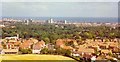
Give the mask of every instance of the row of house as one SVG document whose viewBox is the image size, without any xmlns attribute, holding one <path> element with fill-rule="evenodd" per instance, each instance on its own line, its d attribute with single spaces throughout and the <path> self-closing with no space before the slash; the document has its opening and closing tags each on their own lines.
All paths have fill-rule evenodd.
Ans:
<svg viewBox="0 0 120 62">
<path fill-rule="evenodd" d="M 100 55 L 100 53 L 107 56 L 108 54 L 113 53 L 113 50 L 119 50 L 116 52 L 119 52 L 120 50 L 119 45 L 118 47 L 119 43 L 117 41 L 109 42 L 96 41 L 96 42 L 91 39 L 87 39 L 85 42 L 85 44 L 81 45 L 78 46 L 76 43 L 76 47 L 77 46 L 79 47 L 77 48 L 74 47 L 74 48 L 70 46 L 67 46 L 64 44 L 67 40 L 68 42 L 71 41 L 75 42 L 78 43 L 77 42 L 71 39 L 59 39 L 56 41 L 56 45 L 61 47 L 65 49 L 69 49 L 73 51 L 72 52 L 71 55 L 74 56 L 80 56 L 89 58 L 96 57 L 94 56 L 96 52 L 99 52 Z"/>
<path fill-rule="evenodd" d="M 38 53 L 39 54 L 42 48 L 44 48 L 46 46 L 44 41 L 43 40 L 39 41 L 36 39 L 31 38 L 27 40 L 25 39 L 21 41 L 20 40 L 16 41 L 14 40 L 9 40 L 6 42 L 4 42 L 4 45 L 0 44 L 0 53 L 3 54 L 18 54 L 19 52 L 20 47 L 22 49 L 26 49 L 31 48 L 32 49 L 32 53 Z M 13 41 L 14 41 L 14 42 L 13 43 Z"/>
<path fill-rule="evenodd" d="M 72 51 L 71 55 L 74 56 L 80 56 L 88 58 L 95 58 L 94 53 L 95 55 L 96 51 L 101 53 L 102 54 L 106 55 L 106 56 L 110 53 L 112 53 L 114 49 L 118 49 L 120 50 L 118 46 L 117 47 L 118 43 L 119 42 L 98 42 L 100 41 L 96 42 L 88 40 L 84 42 L 86 43 L 82 45 L 78 45 L 76 40 L 72 39 L 59 39 L 56 41 L 56 45 L 62 48 L 71 50 Z M 3 39 L 5 40 L 1 40 L 0 47 L 0 53 L 3 54 L 18 54 L 19 52 L 20 47 L 21 49 L 25 49 L 29 48 L 32 49 L 32 53 L 37 54 L 39 54 L 41 50 L 42 49 L 46 47 L 49 49 L 55 50 L 54 47 L 54 45 L 50 44 L 45 44 L 45 42 L 43 40 L 39 41 L 37 39 L 32 38 L 28 39 L 19 39 L 15 40 L 11 39 L 7 40 Z M 65 45 L 65 42 L 73 42 L 74 46 L 78 46 L 77 48 L 70 46 Z"/>
</svg>

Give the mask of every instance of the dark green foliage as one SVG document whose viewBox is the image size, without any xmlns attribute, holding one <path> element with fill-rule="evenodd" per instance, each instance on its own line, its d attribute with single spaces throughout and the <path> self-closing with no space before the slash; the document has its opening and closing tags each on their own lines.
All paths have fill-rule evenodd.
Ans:
<svg viewBox="0 0 120 62">
<path fill-rule="evenodd" d="M 5 38 L 7 36 L 14 36 L 18 33 L 20 36 L 20 38 L 26 38 L 26 39 L 31 37 L 35 38 L 39 40 L 45 40 L 46 43 L 52 43 L 54 44 L 56 40 L 56 39 L 61 38 L 61 39 L 64 38 L 79 39 L 84 39 L 91 38 L 89 39 L 99 37 L 104 38 L 102 37 L 112 38 L 119 37 L 118 33 L 118 29 L 112 29 L 111 27 L 101 26 L 84 27 L 80 26 L 82 27 L 75 27 L 77 26 L 70 24 L 72 25 L 63 25 L 65 24 L 58 25 L 58 26 L 57 28 L 55 24 L 33 24 L 27 25 L 18 23 L 16 24 L 13 25 L 16 26 L 15 28 L 11 28 L 11 26 L 14 26 L 12 25 L 10 25 L 7 27 L 2 28 L 3 32 L 2 34 L 2 38 Z"/>
<path fill-rule="evenodd" d="M 39 52 L 42 54 L 48 54 L 48 51 L 50 51 L 46 48 L 43 49 Z"/>
<path fill-rule="evenodd" d="M 46 48 L 43 49 L 39 52 L 42 54 L 50 54 L 59 55 L 70 56 L 71 52 L 71 51 L 66 49 L 60 48 L 56 48 L 56 50 L 50 50 Z"/>
<path fill-rule="evenodd" d="M 26 49 L 21 49 L 20 47 L 19 51 L 23 54 L 31 54 L 32 52 L 32 50 L 30 48 Z"/>
</svg>

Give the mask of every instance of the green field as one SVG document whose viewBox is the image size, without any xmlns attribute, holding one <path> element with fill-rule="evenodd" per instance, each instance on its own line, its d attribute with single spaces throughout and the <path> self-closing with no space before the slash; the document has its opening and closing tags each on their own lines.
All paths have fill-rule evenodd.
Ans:
<svg viewBox="0 0 120 62">
<path fill-rule="evenodd" d="M 33 54 L 35 55 L 31 54 L 26 54 L 28 55 L 4 55 L 0 56 L 1 57 L 0 60 L 2 60 L 2 62 L 77 62 L 75 60 L 71 58 L 58 55 L 41 55 Z"/>
</svg>

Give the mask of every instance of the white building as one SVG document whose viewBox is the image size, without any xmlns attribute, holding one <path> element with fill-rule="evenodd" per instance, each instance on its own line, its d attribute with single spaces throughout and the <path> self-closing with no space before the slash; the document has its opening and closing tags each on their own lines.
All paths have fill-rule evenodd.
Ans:
<svg viewBox="0 0 120 62">
<path fill-rule="evenodd" d="M 64 20 L 64 24 L 67 24 L 67 20 Z"/>
<path fill-rule="evenodd" d="M 46 22 L 50 23 L 54 23 L 53 19 L 51 17 L 51 19 Z"/>
<path fill-rule="evenodd" d="M 10 39 L 8 40 L 14 39 L 15 40 L 19 39 L 19 34 L 16 35 L 18 36 L 9 37 L 5 37 L 5 39 Z"/>
</svg>

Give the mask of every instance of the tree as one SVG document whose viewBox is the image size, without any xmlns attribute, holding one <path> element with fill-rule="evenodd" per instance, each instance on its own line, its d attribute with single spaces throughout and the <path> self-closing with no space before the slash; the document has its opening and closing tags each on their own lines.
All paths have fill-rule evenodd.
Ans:
<svg viewBox="0 0 120 62">
<path fill-rule="evenodd" d="M 42 39 L 44 40 L 46 44 L 50 43 L 50 39 L 47 37 Z"/>
<path fill-rule="evenodd" d="M 30 48 L 26 49 L 21 49 L 20 47 L 19 51 L 23 54 L 31 54 L 32 52 L 32 50 Z"/>
<path fill-rule="evenodd" d="M 74 45 L 73 41 L 66 41 L 65 44 L 66 46 L 70 46 L 74 47 Z"/>
<path fill-rule="evenodd" d="M 44 48 L 39 52 L 42 54 L 48 54 L 48 48 Z"/>
<path fill-rule="evenodd" d="M 56 54 L 60 55 L 69 56 L 70 56 L 71 52 L 70 50 L 61 48 L 56 48 Z"/>
</svg>

